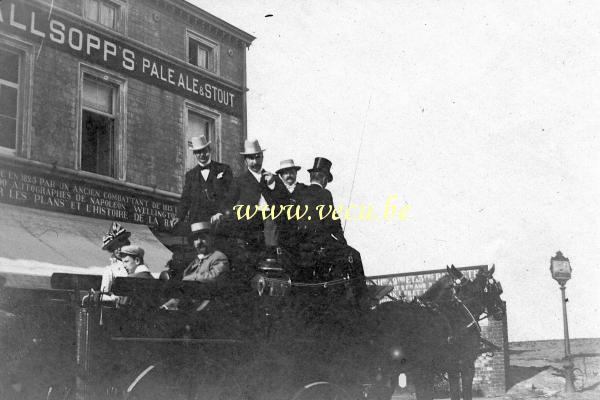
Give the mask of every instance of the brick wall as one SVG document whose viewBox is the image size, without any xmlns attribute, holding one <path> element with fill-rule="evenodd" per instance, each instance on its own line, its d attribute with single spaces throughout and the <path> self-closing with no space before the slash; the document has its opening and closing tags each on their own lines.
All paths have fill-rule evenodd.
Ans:
<svg viewBox="0 0 600 400">
<path fill-rule="evenodd" d="M 129 2 L 128 29 L 128 35 L 132 38 L 149 45 L 161 51 L 185 61 L 186 56 L 185 39 L 186 28 L 202 36 L 219 43 L 220 49 L 220 76 L 239 85 L 243 84 L 244 70 L 244 59 L 243 54 L 245 50 L 244 45 L 225 38 L 213 28 L 201 21 L 190 20 L 189 16 L 178 11 L 174 8 L 149 0 L 133 0 Z"/>
<path fill-rule="evenodd" d="M 476 374 L 474 380 L 474 391 L 479 393 L 484 396 L 489 397 L 500 396 L 506 392 L 506 365 L 508 361 L 508 342 L 506 324 L 506 317 L 500 321 L 489 319 L 486 324 L 482 324 L 482 336 L 497 346 L 502 348 L 500 350 L 480 356 L 476 361 Z"/>
<path fill-rule="evenodd" d="M 183 187 L 185 158 L 190 155 L 185 138 L 183 118 L 185 98 L 144 82 L 115 73 L 127 82 L 125 130 L 126 140 L 126 181 L 132 183 L 176 193 L 180 193 Z M 94 65 L 88 61 L 43 44 L 35 46 L 32 92 L 31 129 L 31 159 L 67 168 L 74 168 L 77 159 L 78 123 L 81 111 L 78 104 L 80 80 L 79 63 Z M 128 22 L 129 36 L 179 58 L 185 58 L 185 28 L 196 24 L 189 22 L 185 24 L 184 14 L 173 10 L 160 8 L 151 0 L 132 0 L 126 4 L 131 15 Z M 231 165 L 236 173 L 241 171 L 242 160 L 239 154 L 244 138 L 244 120 L 221 112 L 221 147 L 222 161 Z M 243 73 L 243 45 L 229 56 L 226 51 L 232 44 L 230 39 L 221 39 L 222 46 L 221 56 L 228 60 L 222 64 L 222 75 L 241 84 Z M 55 13 L 62 13 L 60 9 L 81 15 L 81 0 L 55 0 Z M 155 31 L 153 15 L 158 12 L 162 12 L 158 21 L 162 28 Z M 213 30 L 211 39 L 218 40 L 218 34 Z"/>
<path fill-rule="evenodd" d="M 76 110 L 78 94 L 78 59 L 50 48 L 43 46 L 34 64 L 33 82 L 31 140 L 31 159 L 73 169 L 75 163 L 76 153 L 75 143 L 76 139 L 78 111 Z"/>
</svg>

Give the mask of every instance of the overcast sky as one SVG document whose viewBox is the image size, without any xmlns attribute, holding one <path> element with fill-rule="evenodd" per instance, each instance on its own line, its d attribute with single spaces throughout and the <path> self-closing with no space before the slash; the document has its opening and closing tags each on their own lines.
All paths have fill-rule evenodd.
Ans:
<svg viewBox="0 0 600 400">
<path fill-rule="evenodd" d="M 265 146 L 265 168 L 275 171 L 281 159 L 294 158 L 302 167 L 298 179 L 305 182 L 314 156 L 323 156 L 332 160 L 334 180 L 329 187 L 337 205 L 372 204 L 375 215 L 383 216 L 387 197 L 397 195 L 396 205 L 410 205 L 404 221 L 347 221 L 346 237 L 362 254 L 367 274 L 372 275 L 440 268 L 452 263 L 461 266 L 496 263 L 497 277 L 503 284 L 508 305 L 509 340 L 562 338 L 561 294 L 549 271 L 549 259 L 559 249 L 572 261 L 573 279 L 566 285 L 571 337 L 599 337 L 600 239 L 600 138 L 600 4 L 596 2 L 510 1 L 505 2 L 375 1 L 282 1 L 196 0 L 192 3 L 257 37 L 248 52 L 248 132 Z"/>
</svg>

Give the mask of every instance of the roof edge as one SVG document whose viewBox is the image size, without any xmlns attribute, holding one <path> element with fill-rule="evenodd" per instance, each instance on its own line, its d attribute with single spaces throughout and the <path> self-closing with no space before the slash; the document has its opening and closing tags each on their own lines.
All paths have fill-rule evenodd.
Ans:
<svg viewBox="0 0 600 400">
<path fill-rule="evenodd" d="M 224 31 L 225 32 L 237 38 L 245 43 L 247 47 L 256 39 L 256 37 L 215 16 L 185 0 L 162 0 L 158 2 L 162 2 L 170 4 L 175 7 L 196 17 L 203 19 Z"/>
</svg>

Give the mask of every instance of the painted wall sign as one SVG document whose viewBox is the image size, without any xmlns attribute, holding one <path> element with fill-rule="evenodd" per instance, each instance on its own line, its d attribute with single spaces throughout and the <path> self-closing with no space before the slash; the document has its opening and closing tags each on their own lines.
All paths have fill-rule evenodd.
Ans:
<svg viewBox="0 0 600 400">
<path fill-rule="evenodd" d="M 26 2 L 0 1 L 0 30 L 26 37 L 32 41 L 44 46 L 50 46 L 78 57 L 124 74 L 185 97 L 211 106 L 215 108 L 238 117 L 242 117 L 242 91 L 231 88 L 192 69 L 154 55 L 138 46 L 126 43 L 108 35 L 92 30 L 89 26 L 60 15 L 55 8 L 52 13 L 41 7 Z"/>
<path fill-rule="evenodd" d="M 175 201 L 164 201 L 147 195 L 116 189 L 106 185 L 90 183 L 81 179 L 46 173 L 34 169 L 0 164 L 0 202 L 39 209 L 98 218 L 136 223 L 156 227 L 160 230 L 168 230 L 169 222 L 175 217 L 177 208 Z"/>
<path fill-rule="evenodd" d="M 394 298 L 404 298 L 409 301 L 421 295 L 439 279 L 446 274 L 446 270 L 435 270 L 426 272 L 408 273 L 378 277 L 368 277 L 377 284 L 384 286 L 393 286 L 394 288 L 390 294 Z M 466 269 L 460 269 L 463 274 L 469 279 L 473 279 L 481 267 L 474 267 Z M 381 300 L 384 301 L 391 301 L 388 297 Z"/>
</svg>

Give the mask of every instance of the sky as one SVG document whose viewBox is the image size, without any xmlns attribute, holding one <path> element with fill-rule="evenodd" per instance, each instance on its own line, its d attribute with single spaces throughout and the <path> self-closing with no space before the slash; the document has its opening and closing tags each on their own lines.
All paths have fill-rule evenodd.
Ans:
<svg viewBox="0 0 600 400">
<path fill-rule="evenodd" d="M 257 138 L 266 150 L 264 167 L 274 172 L 282 159 L 293 158 L 301 167 L 298 180 L 306 183 L 315 156 L 323 156 L 333 161 L 331 189 L 337 206 L 371 206 L 377 219 L 360 220 L 355 208 L 345 223 L 346 239 L 361 252 L 367 276 L 458 266 L 496 264 L 496 277 L 503 284 L 508 310 L 509 341 L 563 338 L 560 290 L 549 271 L 550 259 L 559 249 L 570 259 L 574 274 L 567 286 L 570 337 L 600 337 L 600 212 L 596 203 L 600 197 L 600 2 L 542 1 L 505 2 L 354 0 L 336 1 L 196 0 L 190 2 L 257 37 L 247 52 L 248 137 Z M 385 220 L 386 202 L 403 212 Z"/>
</svg>

